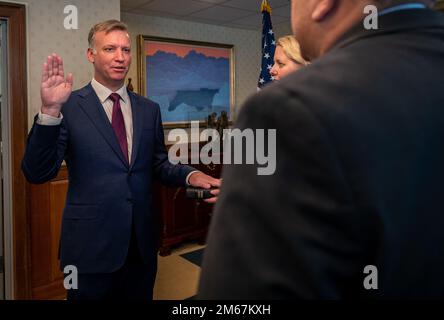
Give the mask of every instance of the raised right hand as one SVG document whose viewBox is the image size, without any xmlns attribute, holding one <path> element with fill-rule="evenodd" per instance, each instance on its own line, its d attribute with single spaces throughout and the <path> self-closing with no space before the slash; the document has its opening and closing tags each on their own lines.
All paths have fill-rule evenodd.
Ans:
<svg viewBox="0 0 444 320">
<path fill-rule="evenodd" d="M 47 58 L 47 62 L 43 64 L 42 80 L 41 85 L 41 95 L 42 103 L 41 112 L 55 117 L 59 117 L 60 111 L 63 104 L 67 101 L 72 90 L 73 82 L 73 77 L 70 72 L 65 79 L 64 75 L 63 62 L 61 57 L 54 53 Z"/>
</svg>

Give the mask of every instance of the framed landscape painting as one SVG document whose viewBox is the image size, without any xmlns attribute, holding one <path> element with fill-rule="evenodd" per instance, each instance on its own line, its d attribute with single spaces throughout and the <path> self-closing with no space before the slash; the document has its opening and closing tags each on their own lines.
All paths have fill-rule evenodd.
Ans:
<svg viewBox="0 0 444 320">
<path fill-rule="evenodd" d="M 162 121 L 165 128 L 189 127 L 191 121 L 200 121 L 203 126 L 207 124 L 207 120 L 212 117 L 218 117 L 224 114 L 231 120 L 233 115 L 234 93 L 234 49 L 232 45 L 164 38 L 139 35 L 138 48 L 138 61 L 139 93 L 158 103 L 161 110 Z"/>
</svg>

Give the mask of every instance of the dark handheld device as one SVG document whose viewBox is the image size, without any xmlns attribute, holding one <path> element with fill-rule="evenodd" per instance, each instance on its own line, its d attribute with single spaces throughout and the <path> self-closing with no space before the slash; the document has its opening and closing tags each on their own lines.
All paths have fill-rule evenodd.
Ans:
<svg viewBox="0 0 444 320">
<path fill-rule="evenodd" d="M 208 189 L 192 187 L 188 187 L 187 189 L 186 187 L 186 197 L 189 198 L 203 200 L 201 199 L 206 199 L 211 198 L 216 196 L 212 194 L 211 195 L 211 191 L 215 189 Z"/>
</svg>

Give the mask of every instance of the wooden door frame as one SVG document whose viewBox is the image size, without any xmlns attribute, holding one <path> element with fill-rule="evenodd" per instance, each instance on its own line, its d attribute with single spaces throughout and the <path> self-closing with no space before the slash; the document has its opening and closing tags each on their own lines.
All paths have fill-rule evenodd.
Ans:
<svg viewBox="0 0 444 320">
<path fill-rule="evenodd" d="M 28 130 L 27 94 L 26 25 L 26 6 L 22 4 L 0 2 L 0 17 L 7 19 L 8 35 L 8 75 L 9 91 L 8 98 L 10 114 L 10 146 L 11 182 L 12 238 L 13 248 L 12 252 L 13 266 L 13 299 L 31 299 L 31 276 L 30 246 L 29 201 L 29 187 L 21 170 L 21 162 L 25 149 Z"/>
</svg>

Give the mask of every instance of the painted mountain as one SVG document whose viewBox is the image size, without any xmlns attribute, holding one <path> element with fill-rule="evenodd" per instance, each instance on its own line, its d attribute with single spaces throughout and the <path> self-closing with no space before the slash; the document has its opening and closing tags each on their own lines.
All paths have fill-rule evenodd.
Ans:
<svg viewBox="0 0 444 320">
<path fill-rule="evenodd" d="M 163 122 L 175 122 L 180 121 L 203 120 L 212 112 L 219 114 L 224 110 L 230 114 L 230 67 L 228 58 L 208 56 L 192 50 L 183 56 L 170 52 L 160 50 L 151 55 L 146 56 L 147 93 L 149 98 L 160 105 Z"/>
</svg>

